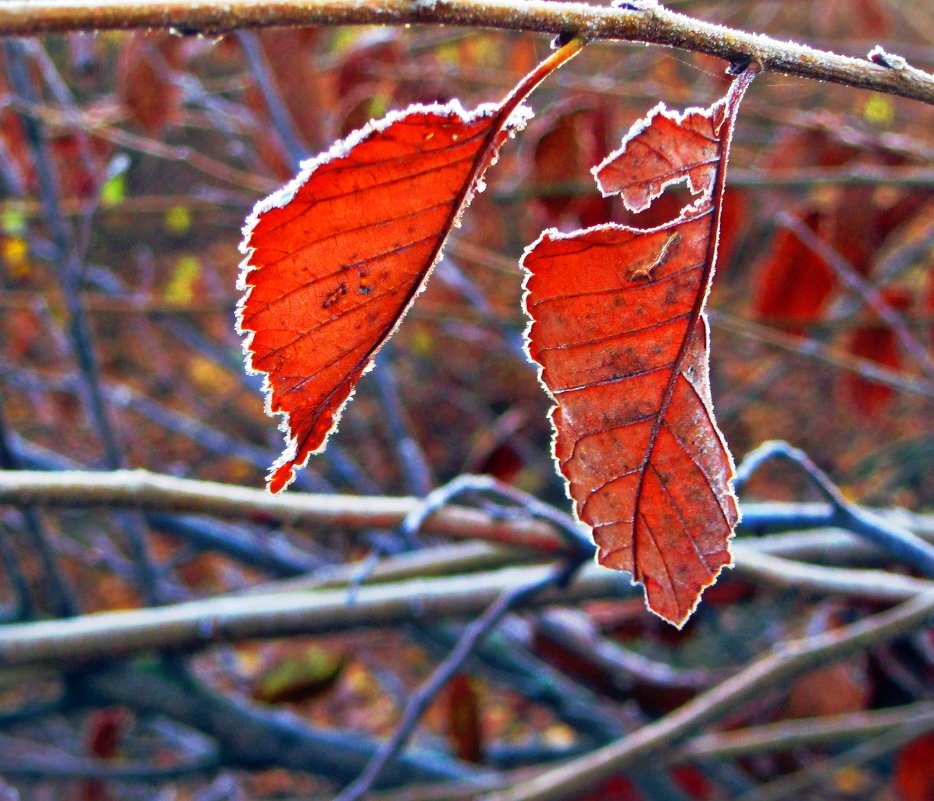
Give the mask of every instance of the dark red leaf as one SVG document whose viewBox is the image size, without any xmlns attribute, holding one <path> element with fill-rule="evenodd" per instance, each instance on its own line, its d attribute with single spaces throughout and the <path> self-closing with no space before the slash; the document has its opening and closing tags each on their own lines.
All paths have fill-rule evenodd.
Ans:
<svg viewBox="0 0 934 801">
<path fill-rule="evenodd" d="M 783 325 L 792 333 L 801 334 L 804 326 L 820 319 L 827 301 L 837 285 L 836 276 L 824 260 L 803 244 L 794 232 L 785 227 L 776 232 L 768 252 L 759 266 L 758 283 L 754 293 L 753 313 L 761 319 Z M 814 211 L 801 221 L 816 233 L 820 228 L 824 216 Z"/>
<path fill-rule="evenodd" d="M 607 113 L 605 107 L 594 105 L 573 107 L 551 114 L 548 126 L 534 144 L 529 170 L 536 190 L 536 200 L 543 213 L 545 224 L 559 226 L 569 219 L 573 225 L 593 225 L 609 221 L 613 201 L 596 193 L 586 196 L 576 196 L 570 189 L 574 182 L 585 177 L 589 168 L 607 150 Z"/>
<path fill-rule="evenodd" d="M 709 335 L 704 308 L 713 272 L 729 142 L 738 105 L 753 74 L 748 71 L 736 79 L 726 97 L 706 110 L 693 109 L 680 116 L 659 106 L 633 128 L 621 147 L 594 171 L 603 193 L 619 193 L 632 212 L 644 210 L 670 185 L 683 181 L 698 199 L 667 224 L 647 230 L 611 224 L 565 234 L 550 229 L 524 254 L 523 265 L 527 271 L 525 307 L 532 322 L 528 331 L 530 357 L 541 365 L 540 377 L 557 404 L 552 411 L 555 455 L 580 519 L 593 527 L 601 564 L 630 572 L 644 585 L 650 610 L 681 627 L 697 604 L 701 593 L 731 560 L 728 542 L 740 514 L 730 484 L 734 465 L 713 417 L 708 368 Z"/>
<path fill-rule="evenodd" d="M 455 754 L 462 760 L 473 763 L 481 763 L 483 756 L 483 737 L 480 702 L 474 680 L 463 674 L 458 674 L 451 679 L 446 692 L 448 728 L 448 736 L 454 747 Z"/>
<path fill-rule="evenodd" d="M 304 165 L 300 174 L 287 186 L 259 203 L 248 222 L 242 249 L 246 256 L 239 285 L 245 292 L 238 309 L 238 328 L 245 338 L 247 369 L 264 374 L 268 413 L 281 415 L 287 446 L 268 478 L 269 491 L 279 492 L 293 480 L 295 468 L 304 465 L 311 454 L 323 448 L 357 382 L 424 285 L 447 236 L 470 199 L 483 172 L 495 160 L 499 147 L 527 118 L 520 103 L 546 75 L 577 53 L 581 45 L 576 41 L 552 55 L 524 79 L 502 103 L 465 112 L 456 101 L 444 105 L 415 106 L 371 124 Z"/>
<path fill-rule="evenodd" d="M 872 361 L 886 367 L 897 369 L 902 366 L 902 354 L 896 335 L 889 326 L 879 323 L 874 323 L 856 328 L 849 337 L 848 350 L 855 355 Z M 872 415 L 881 412 L 892 398 L 895 393 L 891 387 L 864 378 L 858 374 L 847 374 L 846 379 L 847 395 L 859 412 Z M 911 306 L 912 300 L 911 295 L 904 290 L 891 288 L 880 293 L 886 304 L 896 311 L 905 311 Z"/>
<path fill-rule="evenodd" d="M 176 36 L 165 35 L 157 37 L 150 34 L 136 34 L 127 40 L 120 53 L 118 62 L 116 94 L 131 118 L 148 134 L 158 136 L 167 125 L 175 123 L 179 120 L 183 96 L 180 84 L 173 71 L 182 64 L 183 40 Z"/>
<path fill-rule="evenodd" d="M 910 742 L 899 751 L 895 760 L 894 783 L 900 798 L 904 801 L 934 801 L 934 733 L 928 733 Z"/>
<path fill-rule="evenodd" d="M 86 735 L 86 749 L 89 754 L 99 759 L 111 759 L 115 757 L 118 751 L 119 745 L 127 727 L 128 721 L 127 713 L 123 709 L 113 708 L 97 709 L 89 716 Z"/>
</svg>

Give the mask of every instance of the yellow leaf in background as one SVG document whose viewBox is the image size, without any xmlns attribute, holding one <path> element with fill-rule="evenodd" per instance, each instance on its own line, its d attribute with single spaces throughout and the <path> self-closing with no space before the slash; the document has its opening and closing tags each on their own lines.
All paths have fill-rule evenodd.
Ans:
<svg viewBox="0 0 934 801">
<path fill-rule="evenodd" d="M 257 678 L 253 691 L 253 698 L 268 703 L 279 703 L 301 701 L 319 697 L 333 688 L 340 677 L 348 661 L 348 656 L 344 653 L 334 653 L 320 648 L 312 647 L 300 654 L 285 658 L 264 672 Z"/>
<path fill-rule="evenodd" d="M 5 205 L 0 214 L 0 230 L 4 234 L 12 236 L 18 236 L 24 234 L 26 230 L 27 217 L 25 211 L 21 208 L 14 204 L 9 205 Z"/>
<path fill-rule="evenodd" d="M 337 54 L 348 50 L 353 47 L 366 32 L 365 29 L 356 29 L 349 27 L 338 28 L 333 35 L 331 41 L 331 49 L 333 53 Z"/>
<path fill-rule="evenodd" d="M 877 94 L 873 94 L 867 100 L 863 109 L 863 115 L 866 121 L 880 128 L 889 128 L 894 121 L 895 113 L 893 104 L 887 97 Z"/>
<path fill-rule="evenodd" d="M 121 172 L 112 176 L 101 186 L 100 193 L 100 204 L 106 208 L 112 208 L 118 205 L 125 199 L 126 193 L 126 185 L 125 174 Z"/>
<path fill-rule="evenodd" d="M 188 363 L 188 372 L 194 384 L 207 393 L 225 395 L 234 391 L 238 384 L 237 380 L 230 372 L 209 359 L 201 356 L 193 356 Z"/>
<path fill-rule="evenodd" d="M 344 681 L 349 690 L 357 696 L 366 700 L 372 700 L 379 697 L 382 692 L 380 688 L 379 683 L 368 669 L 362 664 L 357 662 L 351 664 L 346 671 Z"/>
<path fill-rule="evenodd" d="M 441 46 L 436 51 L 435 55 L 439 62 L 447 66 L 455 66 L 459 63 L 460 54 L 459 47 L 454 43 Z"/>
<path fill-rule="evenodd" d="M 0 254 L 7 266 L 10 276 L 15 279 L 22 279 L 28 277 L 31 272 L 31 266 L 28 257 L 28 245 L 24 239 L 15 237 L 4 238 L 0 244 Z"/>
<path fill-rule="evenodd" d="M 175 236 L 182 236 L 189 232 L 192 224 L 192 217 L 191 210 L 186 206 L 177 205 L 170 208 L 166 211 L 163 220 L 163 224 L 167 232 Z"/>
<path fill-rule="evenodd" d="M 564 723 L 555 723 L 548 726 L 542 733 L 542 737 L 543 741 L 550 745 L 557 747 L 568 747 L 574 744 L 577 739 L 577 735 L 573 728 Z"/>
<path fill-rule="evenodd" d="M 429 330 L 420 326 L 414 333 L 411 340 L 410 346 L 413 352 L 419 356 L 427 356 L 433 352 L 435 344 L 435 338 Z"/>
<path fill-rule="evenodd" d="M 164 298 L 168 303 L 178 305 L 188 305 L 193 301 L 195 293 L 195 285 L 201 274 L 201 263 L 196 257 L 188 255 L 180 257 L 177 261 L 172 275 L 164 291 Z"/>
<path fill-rule="evenodd" d="M 870 778 L 866 771 L 857 766 L 846 766 L 837 771 L 834 775 L 833 780 L 833 784 L 836 790 L 842 794 L 862 797 L 862 793 L 867 789 L 870 782 Z"/>
<path fill-rule="evenodd" d="M 384 93 L 380 93 L 371 98 L 368 109 L 370 116 L 374 118 L 381 117 L 387 113 L 389 105 L 389 99 Z"/>
</svg>

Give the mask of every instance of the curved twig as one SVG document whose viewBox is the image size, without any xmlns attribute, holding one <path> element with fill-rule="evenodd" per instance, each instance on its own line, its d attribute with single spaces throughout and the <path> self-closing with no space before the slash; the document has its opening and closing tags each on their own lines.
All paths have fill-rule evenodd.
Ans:
<svg viewBox="0 0 934 801">
<path fill-rule="evenodd" d="M 934 613 L 934 591 L 920 596 L 897 607 L 848 626 L 782 645 L 778 650 L 753 663 L 736 675 L 709 691 L 697 697 L 674 712 L 605 747 L 548 771 L 508 790 L 487 796 L 485 801 L 557 801 L 580 793 L 615 774 L 668 748 L 678 741 L 736 709 L 737 705 L 754 698 L 766 688 L 784 683 L 794 676 L 927 624 Z"/>
<path fill-rule="evenodd" d="M 769 459 L 782 459 L 792 463 L 804 471 L 831 506 L 832 514 L 827 523 L 849 530 L 891 553 L 894 557 L 919 570 L 928 577 L 934 577 L 934 546 L 894 523 L 880 521 L 870 513 L 849 502 L 840 490 L 820 468 L 802 451 L 783 441 L 774 440 L 766 442 L 746 455 L 736 472 L 736 484 L 741 487 L 755 471 Z"/>
</svg>

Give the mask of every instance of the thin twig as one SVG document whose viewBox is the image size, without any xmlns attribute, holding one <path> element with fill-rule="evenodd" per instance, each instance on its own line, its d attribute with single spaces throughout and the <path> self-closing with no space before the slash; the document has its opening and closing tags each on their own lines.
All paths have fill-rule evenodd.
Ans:
<svg viewBox="0 0 934 801">
<path fill-rule="evenodd" d="M 910 332 L 900 314 L 887 303 L 875 286 L 861 276 L 856 270 L 838 251 L 823 240 L 793 215 L 782 212 L 778 218 L 779 225 L 793 233 L 801 243 L 828 265 L 845 286 L 860 296 L 863 300 L 891 330 L 898 340 L 906 354 L 910 356 L 929 380 L 934 380 L 934 360 L 923 344 Z"/>
<path fill-rule="evenodd" d="M 712 309 L 708 314 L 714 327 L 802 356 L 857 375 L 869 381 L 893 388 L 898 391 L 915 394 L 930 402 L 934 397 L 934 388 L 928 380 L 885 367 L 869 359 L 860 357 L 811 339 L 803 339 L 770 326 L 760 324 L 752 320 L 740 318 Z"/>
<path fill-rule="evenodd" d="M 934 729 L 934 703 L 920 702 L 899 707 L 786 721 L 742 729 L 704 734 L 693 738 L 672 756 L 674 761 L 688 761 L 699 758 L 733 759 L 809 746 L 834 744 L 850 739 L 858 740 L 906 725 L 923 723 Z"/>
<path fill-rule="evenodd" d="M 671 747 L 690 734 L 735 710 L 738 705 L 756 697 L 764 690 L 784 683 L 795 676 L 928 624 L 934 614 L 934 593 L 927 593 L 890 610 L 873 616 L 854 624 L 800 640 L 782 644 L 775 652 L 753 663 L 733 677 L 689 702 L 674 712 L 610 745 L 551 770 L 510 789 L 487 796 L 485 801 L 558 801 L 586 791 L 600 782 Z"/>
<path fill-rule="evenodd" d="M 147 28 L 166 28 L 190 34 L 215 35 L 237 29 L 281 25 L 326 25 L 349 24 L 384 25 L 424 24 L 495 28 L 558 34 L 580 33 L 589 38 L 646 42 L 682 48 L 721 57 L 732 63 L 755 60 L 765 69 L 808 78 L 875 90 L 934 103 L 934 76 L 890 58 L 886 67 L 868 60 L 846 57 L 806 46 L 710 24 L 647 2 L 638 8 L 594 6 L 581 3 L 540 0 L 431 0 L 420 2 L 409 0 L 271 0 L 261 3 L 248 0 L 31 0 L 0 4 L 0 35 L 22 36 L 58 32 Z"/>
<path fill-rule="evenodd" d="M 60 187 L 41 122 L 26 115 L 20 115 L 23 130 L 35 159 L 39 187 L 54 245 L 54 268 L 66 305 L 70 346 L 83 382 L 88 413 L 103 446 L 107 465 L 113 470 L 123 466 L 122 450 L 103 395 L 99 364 L 95 353 L 90 323 L 80 298 L 81 265 L 74 250 L 71 229 L 61 210 Z M 156 601 L 159 593 L 156 572 L 149 552 L 143 523 L 138 515 L 130 513 L 117 516 L 135 563 L 142 594 L 151 602 Z M 27 103 L 36 104 L 37 94 L 30 77 L 24 42 L 11 40 L 2 43 L 10 81 L 15 92 Z"/>
<path fill-rule="evenodd" d="M 238 31 L 237 39 L 246 57 L 251 72 L 257 83 L 276 131 L 285 149 L 292 167 L 297 170 L 301 161 L 308 155 L 308 149 L 303 143 L 296 129 L 292 118 L 278 88 L 259 39 L 253 31 Z"/>
<path fill-rule="evenodd" d="M 54 470 L 0 471 L 0 503 L 33 503 L 42 508 L 134 508 L 171 513 L 205 514 L 235 519 L 258 514 L 278 522 L 355 530 L 398 528 L 411 513 L 424 509 L 425 500 L 409 497 L 334 495 L 292 492 L 274 496 L 263 490 L 229 484 L 181 478 L 140 469 L 111 471 L 69 470 L 60 460 L 54 463 Z M 460 538 L 478 538 L 544 553 L 564 553 L 568 546 L 559 533 L 570 518 L 538 500 L 538 520 L 516 514 L 496 516 L 479 509 L 446 505 L 433 512 L 424 522 L 424 531 Z M 760 534 L 834 526 L 832 505 L 824 503 L 803 503 L 743 502 L 743 530 Z M 934 539 L 934 518 L 898 509 L 872 511 L 882 522 L 914 531 L 928 539 Z"/>
<path fill-rule="evenodd" d="M 406 491 L 417 496 L 424 496 L 431 492 L 434 482 L 430 464 L 413 430 L 411 421 L 403 403 L 395 373 L 394 357 L 395 351 L 391 343 L 387 343 L 377 358 L 377 367 L 375 371 L 376 385 L 376 395 L 380 405 L 381 417 L 391 441 L 392 450 L 404 479 Z"/>
<path fill-rule="evenodd" d="M 899 748 L 909 741 L 930 731 L 934 726 L 934 715 L 930 714 L 919 720 L 911 721 L 874 737 L 831 759 L 819 761 L 800 770 L 767 783 L 740 796 L 736 801 L 782 801 L 786 799 L 801 798 L 803 792 L 814 785 L 827 787 L 836 773 L 845 768 L 860 765 L 879 758 Z"/>
<path fill-rule="evenodd" d="M 105 612 L 62 620 L 0 626 L 0 667 L 41 664 L 70 665 L 168 648 L 194 650 L 224 642 L 302 634 L 315 634 L 416 621 L 436 621 L 447 618 L 463 618 L 483 612 L 499 595 L 546 577 L 553 568 L 541 565 L 527 565 L 465 575 L 389 581 L 371 586 L 352 586 L 354 603 L 348 605 L 348 587 L 221 597 L 203 599 L 154 608 Z M 838 594 L 845 591 L 858 597 L 885 600 L 927 596 L 929 584 L 893 576 L 890 580 L 867 571 L 869 579 L 878 578 L 881 586 L 873 588 L 860 583 L 859 572 L 811 567 L 809 571 L 791 565 L 791 573 L 803 573 L 799 587 Z M 636 597 L 637 591 L 626 574 L 589 564 L 579 571 L 568 588 L 550 590 L 532 599 L 537 604 L 556 603 L 573 604 L 585 599 Z M 743 551 L 737 550 L 738 570 L 742 570 Z"/>
<path fill-rule="evenodd" d="M 549 575 L 553 569 L 546 566 L 523 566 L 463 576 L 408 580 L 354 588 L 354 604 L 348 604 L 348 589 L 210 598 L 152 608 L 106 612 L 72 618 L 0 627 L 0 667 L 45 663 L 63 666 L 169 648 L 194 649 L 244 639 L 320 633 L 417 621 L 434 621 L 478 615 L 501 594 Z M 535 603 L 573 603 L 593 597 L 632 597 L 635 593 L 627 574 L 587 565 L 566 589 L 549 591 L 535 597 Z"/>
<path fill-rule="evenodd" d="M 216 771 L 221 763 L 219 750 L 214 747 L 167 764 L 161 752 L 158 763 L 150 759 L 136 761 L 118 762 L 75 756 L 60 749 L 34 743 L 26 743 L 0 733 L 0 775 L 22 779 L 90 779 L 156 782 L 173 780 Z"/>
<path fill-rule="evenodd" d="M 920 721 L 934 721 L 934 707 L 929 703 L 919 703 L 889 709 L 805 719 L 699 736 L 691 739 L 681 748 L 671 752 L 671 762 L 693 762 L 698 759 L 723 759 L 738 758 L 809 745 L 831 745 L 839 742 L 887 732 L 898 727 Z M 379 792 L 371 795 L 371 801 L 464 801 L 475 798 L 480 789 L 491 791 L 522 783 L 545 771 L 541 768 L 524 768 L 479 778 L 469 783 L 461 782 L 410 786 L 400 790 Z"/>
<path fill-rule="evenodd" d="M 452 651 L 406 704 L 402 719 L 390 739 L 370 762 L 359 778 L 342 791 L 335 801 L 359 801 L 375 784 L 388 764 L 398 756 L 431 702 L 450 680 L 482 640 L 497 627 L 507 613 L 518 605 L 525 603 L 548 587 L 566 582 L 565 568 L 529 583 L 503 592 L 480 617 L 470 623 Z"/>
<path fill-rule="evenodd" d="M 48 583 L 52 611 L 59 616 L 72 616 L 80 610 L 72 589 L 60 567 L 49 541 L 46 529 L 34 506 L 24 503 L 19 506 L 30 543 L 39 560 L 45 579 Z M 17 616 L 28 617 L 34 612 L 32 597 L 21 571 L 18 558 L 11 545 L 4 539 L 2 555 L 11 584 L 17 589 Z M 8 432 L 2 404 L 0 404 L 0 467 L 4 470 L 16 470 L 21 465 L 9 442 Z"/>
<path fill-rule="evenodd" d="M 14 600 L 0 608 L 0 624 L 10 624 L 36 617 L 35 606 L 26 576 L 19 556 L 12 544 L 12 538 L 9 534 L 9 529 L 4 523 L 0 528 L 0 563 L 4 568 L 6 582 L 15 596 Z"/>
<path fill-rule="evenodd" d="M 219 743 L 223 764 L 247 768 L 281 767 L 320 775 L 332 781 L 349 781 L 358 775 L 379 747 L 379 743 L 366 735 L 349 733 L 312 725 L 307 721 L 282 709 L 272 710 L 221 694 L 198 682 L 191 682 L 183 671 L 165 671 L 142 665 L 123 664 L 105 666 L 76 678 L 74 688 L 80 702 L 94 706 L 123 706 L 143 714 L 164 716 L 201 732 Z M 437 752 L 413 749 L 402 755 L 390 766 L 384 779 L 387 786 L 412 781 L 468 780 L 478 773 L 477 768 Z"/>
<path fill-rule="evenodd" d="M 804 592 L 846 596 L 878 601 L 901 601 L 934 589 L 934 582 L 884 571 L 838 568 L 808 564 L 760 552 L 754 543 L 746 540 L 734 541 L 734 555 L 737 573 L 764 581 L 773 586 L 791 588 Z"/>
<path fill-rule="evenodd" d="M 909 531 L 889 522 L 882 522 L 866 511 L 849 502 L 838 488 L 820 468 L 803 452 L 782 441 L 767 441 L 747 455 L 737 470 L 737 478 L 741 486 L 757 468 L 770 459 L 782 459 L 797 465 L 805 472 L 831 505 L 833 512 L 830 524 L 839 526 L 868 539 L 900 560 L 919 570 L 927 576 L 934 578 L 934 547 Z"/>
</svg>

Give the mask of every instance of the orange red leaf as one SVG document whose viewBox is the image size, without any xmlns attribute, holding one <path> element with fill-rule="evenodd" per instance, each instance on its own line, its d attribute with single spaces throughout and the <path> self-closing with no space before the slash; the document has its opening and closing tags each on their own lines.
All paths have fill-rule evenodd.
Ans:
<svg viewBox="0 0 934 801">
<path fill-rule="evenodd" d="M 735 79 L 726 97 L 708 109 L 676 114 L 659 105 L 594 172 L 603 194 L 619 193 L 630 211 L 645 210 L 669 185 L 684 181 L 697 199 L 669 223 L 647 230 L 610 223 L 566 234 L 551 229 L 526 251 L 522 263 L 527 271 L 525 305 L 531 321 L 527 334 L 529 355 L 540 365 L 540 378 L 556 403 L 552 411 L 555 456 L 580 519 L 592 526 L 601 564 L 631 572 L 644 586 L 650 610 L 679 627 L 688 619 L 702 592 L 731 560 L 728 543 L 740 515 L 730 484 L 734 465 L 713 416 L 708 369 L 709 336 L 704 307 L 713 273 L 729 143 L 739 103 L 754 73 L 748 70 Z"/>
<path fill-rule="evenodd" d="M 440 254 L 442 245 L 504 141 L 523 125 L 528 115 L 520 103 L 542 79 L 581 49 L 576 39 L 534 69 L 499 105 L 488 104 L 466 113 L 455 100 L 444 105 L 415 106 L 372 123 L 306 164 L 292 182 L 258 204 L 247 224 L 241 248 L 245 255 L 239 285 L 245 291 L 238 308 L 238 329 L 243 336 L 248 370 L 264 374 L 268 413 L 281 415 L 287 445 L 268 477 L 269 490 L 278 493 L 294 479 L 294 470 L 324 446 L 354 388 L 421 289 Z"/>
</svg>

